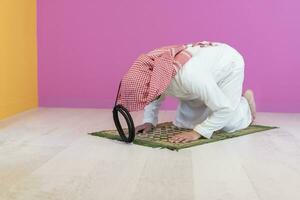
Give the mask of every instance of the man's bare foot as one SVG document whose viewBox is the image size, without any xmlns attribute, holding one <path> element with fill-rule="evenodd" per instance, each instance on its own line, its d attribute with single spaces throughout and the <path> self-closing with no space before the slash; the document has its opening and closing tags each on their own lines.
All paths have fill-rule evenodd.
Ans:
<svg viewBox="0 0 300 200">
<path fill-rule="evenodd" d="M 243 96 L 246 98 L 250 107 L 251 112 L 252 116 L 252 123 L 255 120 L 256 116 L 256 106 L 255 101 L 254 94 L 252 90 L 248 89 L 249 90 L 246 90 Z"/>
</svg>

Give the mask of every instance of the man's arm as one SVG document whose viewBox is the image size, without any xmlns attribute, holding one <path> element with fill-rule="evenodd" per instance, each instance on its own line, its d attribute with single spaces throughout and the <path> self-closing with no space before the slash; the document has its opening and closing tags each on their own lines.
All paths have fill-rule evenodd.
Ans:
<svg viewBox="0 0 300 200">
<path fill-rule="evenodd" d="M 230 100 L 219 87 L 214 80 L 210 75 L 206 75 L 205 77 L 196 75 L 190 78 L 190 83 L 186 85 L 189 87 L 190 91 L 199 96 L 199 99 L 203 101 L 208 108 L 212 111 L 212 114 L 205 119 L 202 123 L 195 126 L 194 130 L 206 138 L 210 138 L 212 136 L 213 132 L 222 129 L 228 122 L 231 118 L 233 114 L 235 107 Z"/>
<path fill-rule="evenodd" d="M 165 96 L 163 93 L 159 98 L 153 101 L 144 108 L 144 116 L 143 123 L 150 123 L 156 126 L 158 122 L 158 117 L 159 109 L 161 105 L 165 98 Z"/>
</svg>

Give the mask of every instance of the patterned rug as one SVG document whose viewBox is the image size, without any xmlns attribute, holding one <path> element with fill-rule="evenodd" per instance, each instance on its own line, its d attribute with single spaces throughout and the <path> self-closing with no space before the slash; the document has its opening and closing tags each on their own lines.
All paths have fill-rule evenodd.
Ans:
<svg viewBox="0 0 300 200">
<path fill-rule="evenodd" d="M 250 125 L 248 128 L 230 133 L 223 131 L 216 131 L 210 139 L 201 138 L 195 141 L 187 143 L 179 143 L 175 144 L 167 141 L 169 138 L 176 134 L 187 131 L 191 129 L 186 129 L 175 127 L 171 122 L 159 123 L 156 128 L 146 134 L 136 134 L 135 139 L 133 142 L 134 144 L 146 146 L 156 148 L 166 148 L 172 150 L 177 150 L 194 146 L 218 141 L 227 139 L 241 136 L 277 128 L 277 127 L 264 126 L 260 125 Z M 89 133 L 90 135 L 102 137 L 115 140 L 121 140 L 119 135 L 116 130 L 105 130 L 97 132 Z"/>
</svg>

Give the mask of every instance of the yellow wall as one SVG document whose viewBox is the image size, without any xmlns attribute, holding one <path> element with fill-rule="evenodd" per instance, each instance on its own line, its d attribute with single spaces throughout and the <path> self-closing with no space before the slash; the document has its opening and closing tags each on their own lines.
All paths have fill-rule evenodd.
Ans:
<svg viewBox="0 0 300 200">
<path fill-rule="evenodd" d="M 38 106 L 37 85 L 37 58 L 36 35 L 36 0 L 0 0 L 0 119 L 7 117 L 19 112 Z"/>
</svg>

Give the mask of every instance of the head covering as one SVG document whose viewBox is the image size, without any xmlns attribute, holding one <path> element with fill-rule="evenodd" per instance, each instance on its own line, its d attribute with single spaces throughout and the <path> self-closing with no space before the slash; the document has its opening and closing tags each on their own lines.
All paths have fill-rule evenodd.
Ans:
<svg viewBox="0 0 300 200">
<path fill-rule="evenodd" d="M 130 111 L 136 111 L 141 110 L 152 101 L 164 92 L 170 83 L 172 79 L 176 74 L 176 70 L 180 69 L 192 56 L 186 49 L 189 46 L 185 45 L 173 45 L 159 48 L 139 56 L 122 79 L 117 98 L 117 103 L 122 105 Z M 192 46 L 199 44 L 201 43 L 197 43 Z"/>
</svg>

